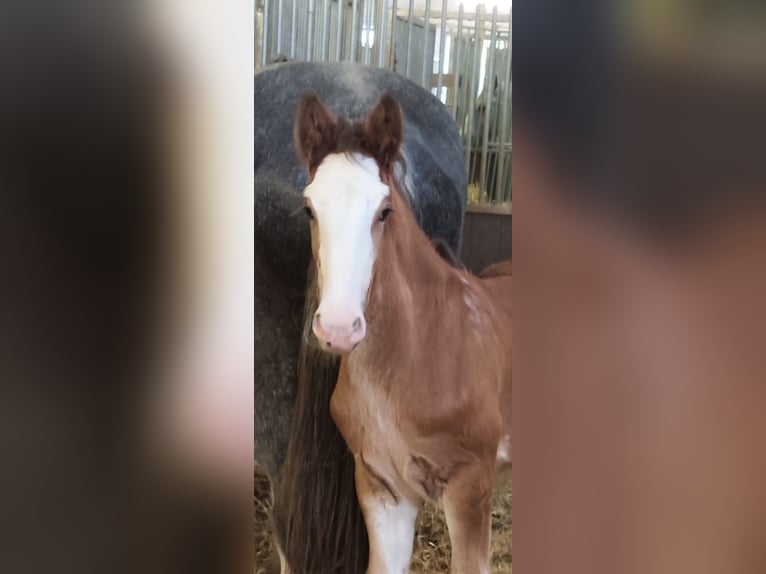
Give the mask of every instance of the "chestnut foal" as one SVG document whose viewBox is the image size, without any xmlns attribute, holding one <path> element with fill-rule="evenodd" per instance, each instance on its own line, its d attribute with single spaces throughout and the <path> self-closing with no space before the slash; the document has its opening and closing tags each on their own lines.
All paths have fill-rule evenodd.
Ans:
<svg viewBox="0 0 766 574">
<path fill-rule="evenodd" d="M 296 148 L 308 167 L 311 180 L 304 193 L 305 209 L 309 217 L 320 302 L 312 328 L 323 349 L 342 355 L 339 379 L 330 404 L 331 414 L 355 458 L 357 494 L 364 515 L 370 542 L 369 573 L 407 573 L 412 553 L 416 515 L 423 499 L 444 505 L 451 541 L 453 574 L 490 573 L 491 502 L 495 471 L 511 466 L 511 263 L 502 263 L 489 268 L 478 278 L 446 262 L 419 227 L 407 200 L 394 183 L 394 169 L 403 135 L 402 112 L 397 102 L 386 94 L 363 123 L 334 117 L 316 96 L 307 96 L 300 105 L 296 125 Z"/>
</svg>

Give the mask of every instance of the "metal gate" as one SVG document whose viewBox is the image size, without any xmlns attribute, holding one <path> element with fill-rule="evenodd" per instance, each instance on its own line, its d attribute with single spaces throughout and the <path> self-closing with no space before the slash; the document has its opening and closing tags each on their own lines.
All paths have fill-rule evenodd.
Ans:
<svg viewBox="0 0 766 574">
<path fill-rule="evenodd" d="M 505 204 L 510 210 L 512 157 L 511 112 L 511 46 L 512 12 L 510 0 L 496 0 L 505 6 L 488 9 L 482 3 L 472 10 L 448 0 L 256 0 L 255 51 L 256 70 L 274 61 L 287 59 L 307 61 L 356 62 L 396 71 L 433 92 L 452 112 L 465 143 L 469 204 Z"/>
</svg>

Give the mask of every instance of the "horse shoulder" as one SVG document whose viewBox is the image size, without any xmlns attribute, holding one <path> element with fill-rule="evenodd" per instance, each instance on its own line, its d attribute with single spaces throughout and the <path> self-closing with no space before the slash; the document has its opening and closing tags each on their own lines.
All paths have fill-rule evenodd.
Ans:
<svg viewBox="0 0 766 574">
<path fill-rule="evenodd" d="M 330 412 L 332 418 L 342 435 L 352 453 L 356 453 L 360 451 L 363 435 L 363 427 L 359 424 L 358 415 L 358 406 L 355 402 L 350 372 L 347 359 L 344 357 L 341 361 L 337 382 L 330 401 Z"/>
</svg>

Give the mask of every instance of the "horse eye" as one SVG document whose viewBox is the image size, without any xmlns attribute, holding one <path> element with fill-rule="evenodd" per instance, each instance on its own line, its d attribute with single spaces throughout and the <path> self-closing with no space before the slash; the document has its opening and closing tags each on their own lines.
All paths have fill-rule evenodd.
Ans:
<svg viewBox="0 0 766 574">
<path fill-rule="evenodd" d="M 382 211 L 379 217 L 379 221 L 381 222 L 385 221 L 385 220 L 392 211 L 392 207 L 385 207 Z"/>
<path fill-rule="evenodd" d="M 304 206 L 303 209 L 309 219 L 314 219 L 314 217 L 312 209 L 308 206 Z"/>
</svg>

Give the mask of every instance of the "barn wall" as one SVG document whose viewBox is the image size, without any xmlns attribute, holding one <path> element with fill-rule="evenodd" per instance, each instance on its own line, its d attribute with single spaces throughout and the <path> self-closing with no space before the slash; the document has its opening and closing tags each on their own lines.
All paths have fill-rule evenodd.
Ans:
<svg viewBox="0 0 766 574">
<path fill-rule="evenodd" d="M 477 273 L 490 264 L 511 258 L 512 250 L 512 216 L 508 214 L 467 211 L 465 215 L 461 253 L 461 260 L 472 272 Z"/>
</svg>

